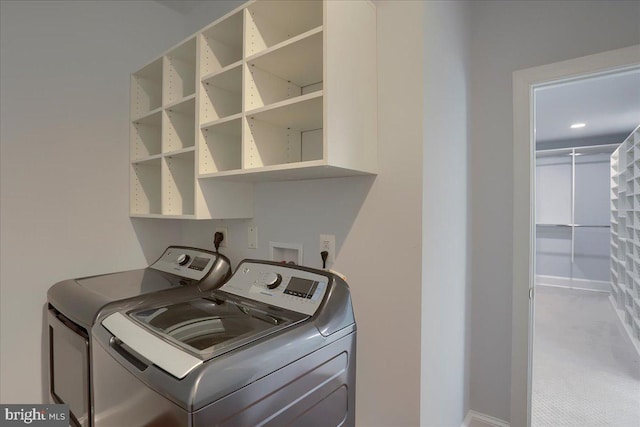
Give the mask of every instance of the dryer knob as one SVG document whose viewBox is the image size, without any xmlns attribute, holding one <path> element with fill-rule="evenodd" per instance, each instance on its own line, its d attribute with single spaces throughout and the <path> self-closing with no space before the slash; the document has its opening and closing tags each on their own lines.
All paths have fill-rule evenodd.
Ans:
<svg viewBox="0 0 640 427">
<path fill-rule="evenodd" d="M 265 283 L 268 289 L 274 289 L 278 287 L 281 283 L 282 281 L 282 277 L 280 274 L 276 273 L 270 273 L 266 276 L 265 281 Z"/>
<path fill-rule="evenodd" d="M 186 265 L 190 260 L 190 256 L 186 254 L 180 254 L 177 259 L 177 263 L 180 265 Z"/>
</svg>

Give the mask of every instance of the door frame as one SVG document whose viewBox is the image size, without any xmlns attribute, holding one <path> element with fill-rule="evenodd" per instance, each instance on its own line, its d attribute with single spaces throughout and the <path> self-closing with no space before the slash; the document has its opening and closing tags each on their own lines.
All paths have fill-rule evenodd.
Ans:
<svg viewBox="0 0 640 427">
<path fill-rule="evenodd" d="M 563 81 L 568 81 L 640 67 L 640 44 L 628 47 L 513 72 L 513 133 L 514 153 L 513 234 L 513 275 L 512 320 L 511 395 L 511 406 L 510 425 L 515 426 L 531 426 L 532 359 L 533 341 L 533 291 L 535 272 L 535 191 L 534 94 L 535 88 Z"/>
</svg>

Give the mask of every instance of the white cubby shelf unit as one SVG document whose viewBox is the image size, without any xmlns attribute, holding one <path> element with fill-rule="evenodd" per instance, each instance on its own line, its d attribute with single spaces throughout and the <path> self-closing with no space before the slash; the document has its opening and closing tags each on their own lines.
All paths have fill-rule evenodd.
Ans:
<svg viewBox="0 0 640 427">
<path fill-rule="evenodd" d="M 246 184 L 230 183 L 204 183 L 197 178 L 197 162 L 199 157 L 196 136 L 199 131 L 200 102 L 196 83 L 199 82 L 198 57 L 199 44 L 197 36 L 193 36 L 171 49 L 160 58 L 153 61 L 131 76 L 131 144 L 130 215 L 135 217 L 201 219 L 220 218 L 247 218 L 252 216 L 252 188 Z"/>
<path fill-rule="evenodd" d="M 239 218 L 252 216 L 252 181 L 308 179 L 377 174 L 377 116 L 376 7 L 371 1 L 257 0 L 248 2 L 193 35 L 132 75 L 131 118 L 131 215 L 136 216 L 194 218 Z"/>
<path fill-rule="evenodd" d="M 611 296 L 619 316 L 623 322 L 636 347 L 640 353 L 640 127 L 639 125 L 611 156 Z"/>
</svg>

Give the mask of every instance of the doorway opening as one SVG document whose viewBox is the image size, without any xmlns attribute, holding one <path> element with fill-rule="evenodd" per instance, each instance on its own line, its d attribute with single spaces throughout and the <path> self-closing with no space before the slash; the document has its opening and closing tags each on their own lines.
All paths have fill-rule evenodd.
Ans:
<svg viewBox="0 0 640 427">
<path fill-rule="evenodd" d="M 535 249 L 536 230 L 535 221 L 535 148 L 534 125 L 534 90 L 538 87 L 640 68 L 640 44 L 628 47 L 513 72 L 513 141 L 514 145 L 513 208 L 513 274 L 512 319 L 511 388 L 511 425 L 531 426 L 532 403 L 534 320 Z"/>
<path fill-rule="evenodd" d="M 618 256 L 618 210 L 617 187 L 613 187 L 616 163 L 612 164 L 612 155 L 640 123 L 640 68 L 542 85 L 534 87 L 535 183 L 535 264 L 533 327 L 531 426 L 538 427 L 553 425 L 594 427 L 606 425 L 635 426 L 640 416 L 640 344 L 635 336 L 633 318 L 625 318 L 626 301 L 619 305 L 617 275 L 626 273 L 611 257 L 612 250 Z M 636 295 L 632 278 L 630 280 L 631 306 Z"/>
</svg>

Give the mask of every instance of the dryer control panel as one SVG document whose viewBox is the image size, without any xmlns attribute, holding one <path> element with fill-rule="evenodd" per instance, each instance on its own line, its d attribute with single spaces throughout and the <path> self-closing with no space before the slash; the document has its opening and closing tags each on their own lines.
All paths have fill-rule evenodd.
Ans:
<svg viewBox="0 0 640 427">
<path fill-rule="evenodd" d="M 329 280 L 326 276 L 282 265 L 266 264 L 248 261 L 241 264 L 229 281 L 222 286 L 220 290 L 236 295 L 311 316 L 315 313 L 320 305 L 327 290 Z"/>
<path fill-rule="evenodd" d="M 214 265 L 216 258 L 216 254 L 191 248 L 171 246 L 167 248 L 163 254 L 150 268 L 174 274 L 191 279 L 200 280 L 205 277 Z"/>
</svg>

